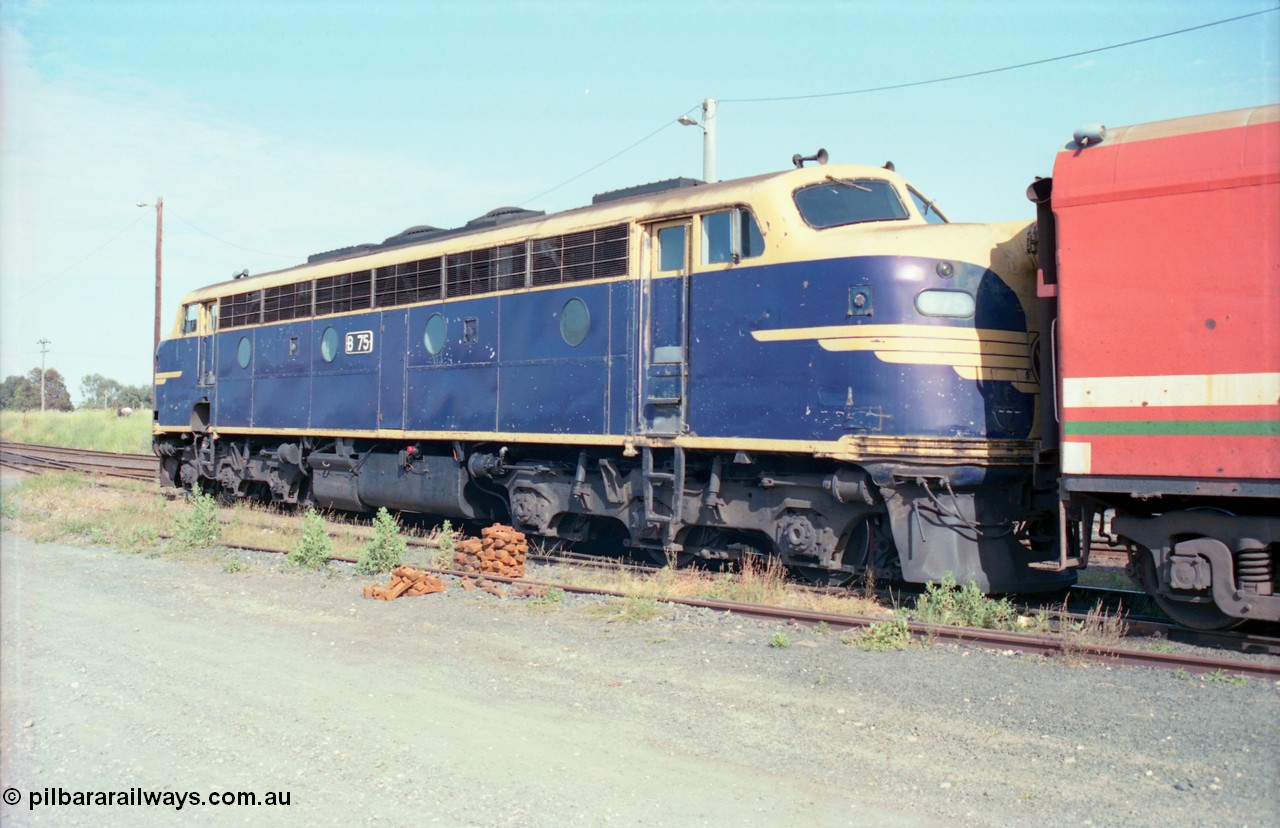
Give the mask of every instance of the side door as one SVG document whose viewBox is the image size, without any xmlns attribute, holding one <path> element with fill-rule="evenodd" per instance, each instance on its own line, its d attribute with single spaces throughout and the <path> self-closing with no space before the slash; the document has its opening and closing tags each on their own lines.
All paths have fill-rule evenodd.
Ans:
<svg viewBox="0 0 1280 828">
<path fill-rule="evenodd" d="M 385 311 L 381 312 L 379 355 L 379 396 L 378 429 L 404 429 L 407 347 L 406 328 L 408 315 L 404 309 Z"/>
<path fill-rule="evenodd" d="M 646 229 L 647 264 L 642 265 L 639 327 L 640 383 L 638 422 L 642 433 L 657 435 L 677 435 L 684 429 L 687 409 L 689 302 L 689 272 L 692 221 L 685 218 L 648 225 Z"/>
<path fill-rule="evenodd" d="M 202 304 L 201 321 L 203 327 L 199 336 L 197 366 L 197 391 L 202 398 L 193 405 L 191 416 L 191 429 L 201 434 L 212 424 L 216 422 L 216 394 L 219 315 L 220 304 L 217 299 Z"/>
<path fill-rule="evenodd" d="M 197 363 L 198 367 L 197 386 L 212 397 L 211 389 L 216 383 L 216 351 L 219 305 L 215 300 L 203 304 L 202 314 L 203 328 L 199 338 Z"/>
</svg>

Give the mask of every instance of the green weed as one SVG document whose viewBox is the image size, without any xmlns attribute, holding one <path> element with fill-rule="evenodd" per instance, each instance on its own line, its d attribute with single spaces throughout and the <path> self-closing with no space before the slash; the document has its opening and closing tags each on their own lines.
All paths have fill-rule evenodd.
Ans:
<svg viewBox="0 0 1280 828">
<path fill-rule="evenodd" d="M 774 633 L 769 643 L 770 647 L 779 649 L 789 647 L 792 643 L 788 635 L 785 632 L 779 631 Z"/>
<path fill-rule="evenodd" d="M 436 546 L 430 555 L 432 566 L 443 569 L 452 569 L 456 566 L 454 560 L 457 535 L 450 521 L 444 520 L 435 536 Z"/>
<path fill-rule="evenodd" d="M 1225 683 L 1234 686 L 1243 686 L 1248 683 L 1248 677 L 1240 674 L 1232 674 L 1222 669 L 1218 669 L 1212 673 L 1203 674 L 1200 678 L 1201 681 L 1208 682 Z"/>
<path fill-rule="evenodd" d="M 288 555 L 289 562 L 298 567 L 308 569 L 318 569 L 326 567 L 331 555 L 332 544 L 324 521 L 314 509 L 309 509 L 303 519 L 303 529 L 297 545 Z"/>
<path fill-rule="evenodd" d="M 190 496 L 191 509 L 179 515 L 173 526 L 172 539 L 174 547 L 181 551 L 186 550 L 207 549 L 217 544 L 221 536 L 222 527 L 218 519 L 218 509 L 216 500 L 212 495 L 202 492 L 196 492 Z"/>
<path fill-rule="evenodd" d="M 617 622 L 628 623 L 640 623 L 652 621 L 661 615 L 657 600 L 653 598 L 637 597 L 627 597 L 589 606 L 585 609 L 587 615 L 598 617 L 609 623 Z"/>
<path fill-rule="evenodd" d="M 547 590 L 545 595 L 539 597 L 531 598 L 527 603 L 532 606 L 544 609 L 559 609 L 562 607 L 565 594 L 563 589 L 552 587 Z"/>
<path fill-rule="evenodd" d="M 927 583 L 925 594 L 920 597 L 911 613 L 912 618 L 923 623 L 1003 630 L 1014 630 L 1018 628 L 1016 608 L 1006 599 L 993 599 L 983 594 L 974 583 L 958 589 L 953 576 L 949 574 L 940 584 Z"/>
<path fill-rule="evenodd" d="M 865 650 L 881 652 L 896 651 L 906 649 L 912 642 L 907 619 L 903 617 L 896 617 L 870 626 L 861 635 L 856 638 L 856 643 L 858 647 Z"/>
<path fill-rule="evenodd" d="M 222 570 L 224 573 L 231 574 L 238 573 L 246 570 L 250 567 L 239 559 L 233 558 L 223 564 Z"/>
<path fill-rule="evenodd" d="M 374 522 L 374 536 L 362 552 L 355 567 L 357 572 L 364 575 L 375 575 L 389 572 L 400 565 L 407 550 L 407 545 L 403 537 L 397 520 L 383 507 L 378 510 Z"/>
</svg>

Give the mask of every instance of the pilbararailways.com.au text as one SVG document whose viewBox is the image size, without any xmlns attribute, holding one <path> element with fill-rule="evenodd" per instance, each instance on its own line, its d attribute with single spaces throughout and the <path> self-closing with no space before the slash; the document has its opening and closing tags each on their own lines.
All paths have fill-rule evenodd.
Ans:
<svg viewBox="0 0 1280 828">
<path fill-rule="evenodd" d="M 204 794 L 194 791 L 150 790 L 137 787 L 119 790 L 88 790 L 68 789 L 55 786 L 26 791 L 27 809 L 32 811 L 37 807 L 62 806 L 165 806 L 180 811 L 185 807 L 205 805 L 224 806 L 289 806 L 291 802 L 291 791 L 213 791 Z M 10 806 L 21 804 L 24 792 L 11 787 L 4 790 L 3 801 Z"/>
</svg>

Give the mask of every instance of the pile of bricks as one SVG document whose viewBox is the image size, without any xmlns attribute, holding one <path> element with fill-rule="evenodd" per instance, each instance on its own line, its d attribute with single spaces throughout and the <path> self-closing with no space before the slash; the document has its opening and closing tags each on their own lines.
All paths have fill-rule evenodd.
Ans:
<svg viewBox="0 0 1280 828">
<path fill-rule="evenodd" d="M 496 524 L 481 530 L 481 539 L 466 539 L 458 542 L 454 562 L 458 570 L 471 573 L 518 578 L 524 577 L 528 545 L 524 534 L 502 524 Z"/>
<path fill-rule="evenodd" d="M 392 570 L 392 580 L 384 586 L 376 584 L 367 585 L 364 589 L 364 597 L 390 601 L 402 596 L 417 596 L 446 591 L 445 584 L 438 578 L 426 572 L 407 566 L 399 566 Z"/>
</svg>

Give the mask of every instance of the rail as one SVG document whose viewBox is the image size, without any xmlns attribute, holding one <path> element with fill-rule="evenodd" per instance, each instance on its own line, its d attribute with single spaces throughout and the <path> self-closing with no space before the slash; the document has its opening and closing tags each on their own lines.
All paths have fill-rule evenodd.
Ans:
<svg viewBox="0 0 1280 828">
<path fill-rule="evenodd" d="M 36 472 L 49 470 L 68 471 L 137 480 L 155 480 L 158 474 L 158 460 L 153 454 L 127 454 L 0 441 L 0 465 L 26 472 Z"/>
</svg>

